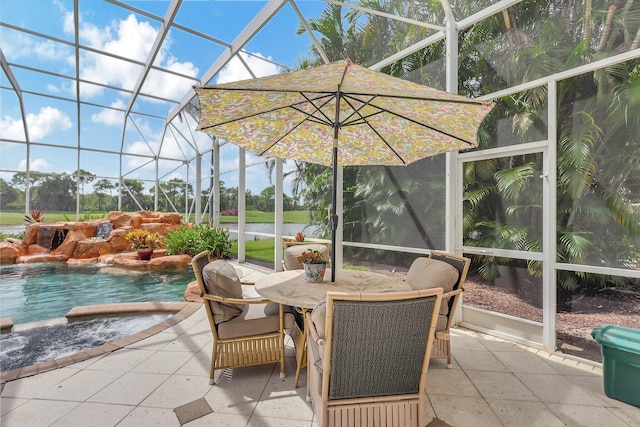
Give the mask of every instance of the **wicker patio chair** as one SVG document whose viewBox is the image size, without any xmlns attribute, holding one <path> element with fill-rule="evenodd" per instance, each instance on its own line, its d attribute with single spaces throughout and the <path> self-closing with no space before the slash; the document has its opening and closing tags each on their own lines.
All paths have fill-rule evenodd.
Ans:
<svg viewBox="0 0 640 427">
<path fill-rule="evenodd" d="M 463 285 L 466 279 L 471 259 L 439 251 L 431 251 L 429 258 L 419 257 L 412 264 L 407 274 L 406 281 L 414 290 L 427 289 L 434 287 L 442 287 L 444 291 L 442 303 L 438 318 L 435 338 L 432 351 L 431 358 L 447 358 L 447 368 L 452 368 L 452 358 L 450 342 L 450 328 L 453 322 L 455 310 L 459 302 L 461 295 L 464 290 Z"/>
<path fill-rule="evenodd" d="M 424 426 L 425 390 L 429 360 L 442 293 L 442 288 L 419 291 L 376 293 L 327 293 L 327 301 L 305 315 L 309 327 L 308 348 L 308 388 L 307 395 L 313 404 L 314 412 L 319 426 L 343 427 L 348 426 Z"/>
<path fill-rule="evenodd" d="M 262 298 L 243 299 L 241 283 L 235 270 L 231 264 L 223 260 L 210 261 L 207 251 L 197 254 L 191 261 L 204 303 L 213 336 L 213 345 L 210 372 L 210 384 L 215 384 L 214 374 L 217 369 L 235 368 L 280 362 L 280 376 L 285 379 L 284 330 L 296 327 L 293 314 L 284 312 L 283 306 Z"/>
</svg>

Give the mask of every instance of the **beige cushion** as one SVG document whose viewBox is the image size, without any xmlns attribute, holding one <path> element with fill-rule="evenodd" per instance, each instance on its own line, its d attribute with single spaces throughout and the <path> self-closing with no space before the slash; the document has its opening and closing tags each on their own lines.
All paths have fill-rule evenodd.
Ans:
<svg viewBox="0 0 640 427">
<path fill-rule="evenodd" d="M 311 317 L 319 337 L 324 339 L 326 335 L 326 302 L 322 302 L 315 307 L 311 313 Z"/>
<path fill-rule="evenodd" d="M 414 260 L 407 274 L 406 281 L 413 290 L 421 290 L 439 287 L 443 288 L 444 293 L 452 291 L 459 277 L 459 273 L 456 268 L 445 262 L 431 259 L 423 257 L 419 257 Z"/>
<path fill-rule="evenodd" d="M 293 245 L 289 246 L 285 249 L 284 256 L 284 270 L 294 270 L 303 269 L 302 264 L 297 261 L 297 257 L 301 255 L 304 252 L 309 249 L 316 250 L 321 253 L 324 259 L 330 262 L 330 254 L 328 246 L 323 244 L 305 244 L 301 245 Z"/>
<path fill-rule="evenodd" d="M 207 293 L 226 298 L 243 298 L 241 282 L 234 267 L 229 263 L 223 260 L 214 260 L 206 265 L 202 271 L 203 279 Z M 225 304 L 213 301 L 209 301 L 213 315 L 215 324 L 221 323 L 241 314 L 245 305 L 229 304 Z"/>
<path fill-rule="evenodd" d="M 459 276 L 459 271 L 454 267 L 446 262 L 423 257 L 419 257 L 414 260 L 406 276 L 406 282 L 411 286 L 412 290 L 423 290 L 438 287 L 442 287 L 444 293 L 451 292 L 458 280 Z M 443 298 L 440 310 L 440 314 L 447 315 L 449 311 L 448 306 L 448 302 L 450 298 Z"/>
<path fill-rule="evenodd" d="M 218 324 L 218 336 L 222 339 L 227 339 L 264 334 L 279 331 L 279 315 L 266 315 L 264 311 L 272 311 L 272 307 L 266 307 L 271 304 L 247 304 L 241 314 L 227 321 Z M 284 329 L 290 329 L 294 327 L 295 323 L 295 317 L 290 313 L 285 313 L 284 318 Z"/>
</svg>

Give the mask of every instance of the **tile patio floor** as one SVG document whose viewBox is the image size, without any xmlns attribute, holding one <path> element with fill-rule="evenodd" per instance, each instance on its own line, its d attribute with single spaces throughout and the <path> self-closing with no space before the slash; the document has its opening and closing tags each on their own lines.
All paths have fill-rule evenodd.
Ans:
<svg viewBox="0 0 640 427">
<path fill-rule="evenodd" d="M 287 343 L 287 378 L 281 381 L 276 364 L 224 371 L 214 387 L 207 384 L 212 340 L 205 311 L 201 308 L 184 320 L 156 334 L 115 351 L 32 376 L 5 382 L 0 397 L 0 425 L 4 427 L 53 426 L 181 426 L 217 426 L 286 427 L 315 426 L 311 404 L 306 402 L 306 379 L 303 371 L 299 388 L 293 389 L 295 362 L 292 342 Z M 606 397 L 603 391 L 602 369 L 465 329 L 454 329 L 452 343 L 455 361 L 453 369 L 446 369 L 445 359 L 431 361 L 427 383 L 427 423 L 435 419 L 433 425 L 443 425 L 438 419 L 454 427 L 474 426 L 608 426 L 640 426 L 640 409 Z M 265 271 L 241 264 L 245 280 L 254 280 Z"/>
</svg>

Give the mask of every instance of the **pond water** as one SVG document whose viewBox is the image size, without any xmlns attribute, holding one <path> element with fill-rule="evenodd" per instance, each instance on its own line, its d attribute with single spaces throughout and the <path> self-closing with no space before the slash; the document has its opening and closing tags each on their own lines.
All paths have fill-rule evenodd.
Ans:
<svg viewBox="0 0 640 427">
<path fill-rule="evenodd" d="M 38 264 L 20 264 L 0 266 L 0 317 L 11 317 L 15 325 L 62 317 L 75 306 L 127 302 L 166 301 L 184 301 L 184 292 L 187 284 L 195 278 L 191 268 L 155 271 L 149 270 L 134 270 L 118 268 L 105 264 L 79 265 L 69 265 L 65 263 L 42 263 Z"/>
<path fill-rule="evenodd" d="M 0 233 L 5 234 L 9 234 L 13 235 L 18 234 L 25 231 L 26 227 L 25 225 L 20 225 L 16 226 L 0 226 Z"/>
<path fill-rule="evenodd" d="M 249 240 L 260 239 L 270 239 L 273 237 L 261 236 L 256 236 L 246 233 L 263 233 L 274 234 L 275 230 L 275 225 L 271 223 L 253 223 L 245 225 L 245 239 Z M 283 224 L 283 235 L 288 236 L 295 236 L 296 233 L 303 232 L 308 237 L 313 237 L 316 230 L 321 227 L 313 225 L 289 223 L 287 224 Z M 223 226 L 229 226 L 230 230 L 236 230 L 231 232 L 232 239 L 237 237 L 237 224 L 223 224 Z"/>
</svg>

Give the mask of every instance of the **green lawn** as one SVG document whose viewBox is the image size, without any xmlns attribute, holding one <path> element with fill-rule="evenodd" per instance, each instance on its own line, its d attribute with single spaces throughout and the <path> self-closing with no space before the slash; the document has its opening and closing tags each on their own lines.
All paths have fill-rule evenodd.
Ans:
<svg viewBox="0 0 640 427">
<path fill-rule="evenodd" d="M 263 240 L 249 240 L 245 242 L 245 256 L 248 258 L 274 263 L 274 239 L 265 239 Z M 234 241 L 231 250 L 232 255 L 237 255 L 238 251 L 238 246 L 237 241 Z"/>
<path fill-rule="evenodd" d="M 273 264 L 274 260 L 274 239 L 267 239 L 261 240 L 246 241 L 245 246 L 245 256 L 249 259 L 264 261 Z M 358 270 L 363 271 L 368 271 L 367 267 L 350 264 L 346 262 L 343 266 L 344 269 Z M 237 240 L 232 244 L 231 253 L 236 256 L 238 251 L 237 244 Z"/>
<path fill-rule="evenodd" d="M 273 223 L 274 219 L 274 212 L 263 212 L 250 210 L 246 212 L 246 223 Z M 283 214 L 283 223 L 293 223 L 306 224 L 308 221 L 308 211 L 285 211 Z M 237 216 L 221 216 L 221 223 L 237 223 L 238 219 Z"/>
<path fill-rule="evenodd" d="M 24 224 L 24 212 L 15 212 L 0 211 L 0 225 L 8 226 L 13 225 L 20 225 Z M 251 211 L 247 211 L 246 218 L 246 223 L 273 223 L 274 219 L 274 214 L 270 212 Z M 66 212 L 46 211 L 44 215 L 45 221 L 43 222 L 52 223 L 62 221 L 76 221 L 75 212 Z M 308 211 L 285 211 L 283 217 L 285 223 L 297 223 L 306 224 L 308 221 Z M 107 218 L 108 212 L 87 212 L 80 215 L 80 220 Z M 237 223 L 237 216 L 221 216 L 221 224 L 232 223 Z"/>
<path fill-rule="evenodd" d="M 0 211 L 0 225 L 6 226 L 17 225 L 24 225 L 24 212 L 14 212 Z M 76 217 L 75 212 L 47 211 L 44 214 L 44 222 L 49 223 L 53 223 L 61 221 L 75 221 Z M 97 219 L 106 218 L 109 212 L 87 212 L 80 215 L 80 220 Z"/>
</svg>

